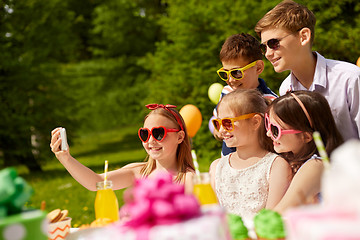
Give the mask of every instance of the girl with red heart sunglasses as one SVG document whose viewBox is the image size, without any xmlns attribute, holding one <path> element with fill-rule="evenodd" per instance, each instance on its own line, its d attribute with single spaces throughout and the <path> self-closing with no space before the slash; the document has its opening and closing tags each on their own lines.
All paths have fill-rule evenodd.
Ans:
<svg viewBox="0 0 360 240">
<path fill-rule="evenodd" d="M 148 154 L 145 162 L 141 162 L 131 163 L 119 169 L 107 172 L 107 179 L 112 181 L 114 190 L 125 188 L 133 185 L 136 179 L 151 176 L 160 172 L 167 172 L 173 174 L 175 181 L 181 184 L 185 184 L 185 187 L 190 189 L 192 184 L 191 182 L 194 169 L 191 153 L 191 147 L 189 137 L 187 133 L 184 121 L 174 105 L 150 104 L 145 107 L 152 110 L 145 118 L 144 127 L 139 129 L 138 134 L 144 148 Z M 94 191 L 96 190 L 96 183 L 104 181 L 104 174 L 97 174 L 93 171 L 80 163 L 70 155 L 69 150 L 61 150 L 60 128 L 57 128 L 52 131 L 52 135 L 50 147 L 59 161 L 60 161 L 71 175 L 81 184 L 88 189 Z"/>
</svg>

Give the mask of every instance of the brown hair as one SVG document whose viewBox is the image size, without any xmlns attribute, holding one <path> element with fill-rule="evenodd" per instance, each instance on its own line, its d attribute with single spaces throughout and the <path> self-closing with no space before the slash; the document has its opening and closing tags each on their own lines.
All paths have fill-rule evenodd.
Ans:
<svg viewBox="0 0 360 240">
<path fill-rule="evenodd" d="M 177 182 L 181 182 L 184 178 L 186 173 L 190 171 L 194 171 L 194 167 L 191 154 L 191 148 L 190 141 L 184 121 L 182 117 L 179 112 L 175 109 L 171 109 L 167 110 L 163 108 L 158 108 L 152 111 L 145 117 L 145 121 L 151 114 L 158 114 L 167 118 L 172 122 L 175 123 L 178 129 L 182 129 L 181 128 L 176 118 L 172 113 L 176 114 L 179 118 L 184 128 L 185 136 L 183 141 L 178 146 L 176 155 L 177 157 L 177 165 L 178 173 L 176 179 Z M 156 161 L 148 155 L 145 159 L 146 164 L 143 167 L 140 172 L 145 177 L 149 175 L 156 167 Z"/>
<path fill-rule="evenodd" d="M 244 33 L 236 34 L 231 36 L 227 38 L 222 47 L 220 53 L 220 61 L 223 62 L 238 60 L 238 59 L 243 58 L 248 61 L 251 62 L 258 60 L 262 60 L 262 54 L 259 41 L 251 35 Z"/>
<path fill-rule="evenodd" d="M 283 122 L 288 125 L 293 129 L 312 133 L 316 131 L 320 132 L 326 150 L 329 156 L 334 149 L 343 143 L 343 139 L 337 128 L 329 105 L 326 99 L 320 93 L 307 91 L 298 91 L 293 92 L 300 100 L 306 109 L 310 117 L 313 126 L 311 127 L 309 121 L 300 105 L 293 96 L 289 92 L 273 101 L 269 106 L 269 111 L 274 114 Z M 300 154 L 296 155 L 290 152 L 281 154 L 289 163 L 292 168 L 294 173 L 298 170 L 303 163 L 315 154 L 319 155 L 317 148 L 313 139 L 310 142 L 303 146 L 303 148 Z"/>
<path fill-rule="evenodd" d="M 315 14 L 306 7 L 300 4 L 290 0 L 284 0 L 277 5 L 272 9 L 265 14 L 257 23 L 255 27 L 255 31 L 261 38 L 261 32 L 266 29 L 274 27 L 278 27 L 283 28 L 289 31 L 294 33 L 305 27 L 311 29 L 311 45 L 314 40 L 316 19 Z"/>
<path fill-rule="evenodd" d="M 262 96 L 262 94 L 256 89 L 238 89 L 232 92 L 231 92 L 223 97 L 219 103 L 218 109 L 222 105 L 228 106 L 233 112 L 237 116 L 238 116 L 250 113 L 260 113 L 262 116 L 262 118 L 258 133 L 258 138 L 260 146 L 267 151 L 274 152 L 272 140 L 266 136 L 265 124 L 263 115 L 265 112 L 270 101 Z"/>
</svg>

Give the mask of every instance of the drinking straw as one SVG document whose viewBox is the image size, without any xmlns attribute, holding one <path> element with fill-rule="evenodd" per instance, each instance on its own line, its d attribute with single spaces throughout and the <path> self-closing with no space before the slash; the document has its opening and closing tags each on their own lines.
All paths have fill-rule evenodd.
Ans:
<svg viewBox="0 0 360 240">
<path fill-rule="evenodd" d="M 104 189 L 106 189 L 107 176 L 108 168 L 108 162 L 106 159 L 105 161 L 104 176 Z"/>
<path fill-rule="evenodd" d="M 199 181 L 200 180 L 200 176 L 199 165 L 197 161 L 197 158 L 195 150 L 191 150 L 191 152 L 192 156 L 195 169 L 195 172 L 198 177 Z"/>
<path fill-rule="evenodd" d="M 316 145 L 321 158 L 322 158 L 324 165 L 327 169 L 329 167 L 330 163 L 328 156 L 326 151 L 321 137 L 319 132 L 318 131 L 314 131 L 313 134 L 314 141 Z"/>
</svg>

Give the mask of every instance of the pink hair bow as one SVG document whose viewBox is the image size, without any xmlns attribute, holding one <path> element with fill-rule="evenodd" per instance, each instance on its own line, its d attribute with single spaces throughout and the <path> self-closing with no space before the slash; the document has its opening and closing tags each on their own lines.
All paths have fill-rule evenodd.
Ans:
<svg viewBox="0 0 360 240">
<path fill-rule="evenodd" d="M 175 105 L 167 104 L 166 105 L 160 104 L 147 104 L 146 107 L 151 110 L 156 110 L 154 109 L 162 108 L 168 111 L 175 117 L 177 121 L 180 126 L 181 130 L 185 130 L 184 129 L 181 119 L 180 121 L 180 117 L 174 112 L 169 109 L 173 108 L 177 108 L 176 107 Z"/>
</svg>

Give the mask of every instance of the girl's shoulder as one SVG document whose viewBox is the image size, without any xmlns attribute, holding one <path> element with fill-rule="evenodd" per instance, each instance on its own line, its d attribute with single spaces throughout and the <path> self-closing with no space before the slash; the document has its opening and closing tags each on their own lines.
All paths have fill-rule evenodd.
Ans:
<svg viewBox="0 0 360 240">
<path fill-rule="evenodd" d="M 279 164 L 284 164 L 289 165 L 289 163 L 286 159 L 279 155 L 275 153 L 272 153 L 276 155 L 275 156 L 274 163 Z"/>
<path fill-rule="evenodd" d="M 214 160 L 211 164 L 209 170 L 210 177 L 212 180 L 213 181 L 214 181 L 216 170 L 218 164 L 222 158 L 221 158 Z"/>
<path fill-rule="evenodd" d="M 301 167 L 302 168 L 309 168 L 316 167 L 323 168 L 324 166 L 322 159 L 321 159 L 318 157 L 313 157 L 315 158 L 311 158 L 306 161 Z"/>
<path fill-rule="evenodd" d="M 210 170 L 214 168 L 216 168 L 217 165 L 221 159 L 222 158 L 219 158 L 215 160 L 211 163 L 210 168 Z"/>
<path fill-rule="evenodd" d="M 229 154 L 225 156 L 222 156 L 222 157 L 215 160 L 211 163 L 209 171 L 211 174 L 211 172 L 215 172 L 216 168 L 220 162 L 220 165 L 224 165 L 225 163 L 229 161 L 230 160 L 228 160 L 230 156 L 232 153 Z"/>
<path fill-rule="evenodd" d="M 316 157 L 315 158 L 311 158 L 304 163 L 298 170 L 295 175 L 304 174 L 318 174 L 318 173 L 323 171 L 324 167 L 323 161 L 320 158 Z"/>
<path fill-rule="evenodd" d="M 292 171 L 289 163 L 282 157 L 276 154 L 275 158 L 272 163 L 270 167 L 271 168 L 269 173 L 268 174 L 273 176 L 277 176 L 284 175 L 282 176 L 290 175 L 288 176 L 292 175 Z"/>
<path fill-rule="evenodd" d="M 316 167 L 323 168 L 323 163 L 322 159 L 315 154 L 314 155 L 303 163 L 299 170 L 302 168 L 309 168 Z"/>
<path fill-rule="evenodd" d="M 144 162 L 136 162 L 128 164 L 121 168 L 123 170 L 127 170 L 133 172 L 133 173 L 136 177 L 137 178 L 141 177 L 141 169 L 147 164 Z"/>
<path fill-rule="evenodd" d="M 123 167 L 121 168 L 125 169 L 130 168 L 128 169 L 135 168 L 143 168 L 141 167 L 145 166 L 146 163 L 144 162 L 133 162 L 135 163 L 130 163 L 126 165 Z"/>
<path fill-rule="evenodd" d="M 274 166 L 274 164 L 279 165 L 283 165 L 290 166 L 287 160 L 281 156 L 276 154 L 273 164 Z"/>
</svg>

